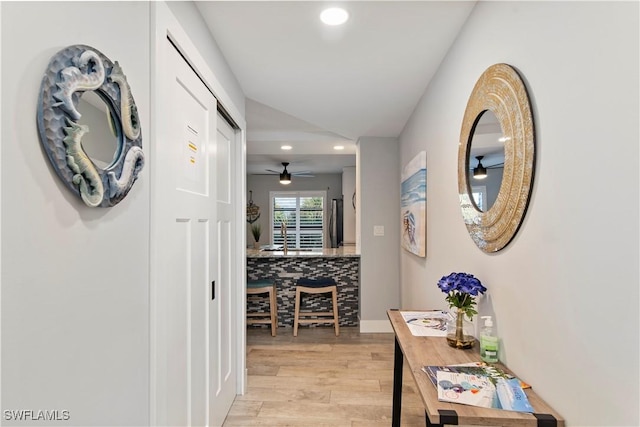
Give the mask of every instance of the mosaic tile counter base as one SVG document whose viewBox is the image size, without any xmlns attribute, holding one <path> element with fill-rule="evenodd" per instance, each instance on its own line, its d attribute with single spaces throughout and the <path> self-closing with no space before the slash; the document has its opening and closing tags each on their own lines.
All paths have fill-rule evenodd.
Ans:
<svg viewBox="0 0 640 427">
<path fill-rule="evenodd" d="M 359 266 L 360 257 L 287 257 L 279 258 L 247 258 L 247 271 L 249 280 L 264 279 L 275 279 L 277 284 L 278 327 L 292 327 L 295 307 L 295 288 L 297 279 L 304 277 L 310 278 L 331 277 L 336 281 L 338 289 L 338 299 L 339 321 L 340 326 L 358 326 Z M 331 311 L 331 301 L 330 294 L 315 295 L 302 293 L 301 298 L 301 311 Z M 267 298 L 252 299 L 247 300 L 247 312 L 264 311 L 268 310 Z M 300 325 L 301 328 L 307 327 L 326 326 L 327 324 Z M 268 327 L 268 325 L 253 325 L 250 327 Z"/>
</svg>

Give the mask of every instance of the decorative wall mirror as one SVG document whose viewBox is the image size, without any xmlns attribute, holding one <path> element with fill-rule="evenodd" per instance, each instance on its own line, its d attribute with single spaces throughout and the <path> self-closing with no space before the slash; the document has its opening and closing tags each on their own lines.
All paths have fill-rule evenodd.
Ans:
<svg viewBox="0 0 640 427">
<path fill-rule="evenodd" d="M 492 253 L 501 250 L 513 239 L 523 221 L 530 197 L 533 181 L 535 157 L 535 145 L 534 124 L 527 90 L 516 70 L 507 64 L 497 64 L 488 68 L 478 80 L 468 101 L 462 125 L 458 158 L 458 178 L 459 196 L 463 218 L 471 238 L 483 252 Z"/>
<path fill-rule="evenodd" d="M 127 195 L 144 164 L 140 123 L 136 105 L 125 76 L 117 61 L 113 63 L 97 49 L 83 45 L 72 45 L 60 51 L 51 59 L 42 82 L 38 104 L 37 121 L 40 140 L 55 171 L 69 189 L 91 207 L 108 207 L 116 205 Z"/>
</svg>

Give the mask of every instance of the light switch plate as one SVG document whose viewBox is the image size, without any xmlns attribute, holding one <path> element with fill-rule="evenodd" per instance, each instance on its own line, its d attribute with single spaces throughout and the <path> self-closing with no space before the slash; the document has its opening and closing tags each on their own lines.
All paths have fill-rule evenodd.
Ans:
<svg viewBox="0 0 640 427">
<path fill-rule="evenodd" d="M 374 236 L 384 236 L 384 226 L 380 225 L 376 225 L 375 227 L 374 225 L 374 230 L 373 232 Z"/>
</svg>

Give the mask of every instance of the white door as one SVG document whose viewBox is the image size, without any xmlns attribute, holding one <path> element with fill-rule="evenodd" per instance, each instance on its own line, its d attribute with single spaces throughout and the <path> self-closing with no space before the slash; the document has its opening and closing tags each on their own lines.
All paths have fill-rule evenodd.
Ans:
<svg viewBox="0 0 640 427">
<path fill-rule="evenodd" d="M 216 144 L 217 205 L 216 203 L 218 248 L 214 257 L 217 264 L 218 278 L 214 307 L 212 318 L 214 327 L 211 334 L 211 342 L 216 344 L 212 348 L 215 352 L 211 358 L 212 404 L 210 408 L 210 426 L 221 426 L 236 394 L 236 333 L 237 328 L 236 323 L 237 293 L 232 284 L 233 270 L 233 255 L 236 243 L 232 237 L 232 233 L 235 225 L 233 214 L 234 198 L 238 196 L 232 189 L 231 175 L 235 149 L 232 145 L 235 141 L 235 132 L 223 117 L 218 114 Z"/>
<path fill-rule="evenodd" d="M 227 359 L 235 361 L 235 346 L 227 347 L 234 354 L 226 355 L 224 339 L 230 340 L 228 317 L 224 313 L 227 309 L 229 294 L 220 290 L 220 283 L 228 279 L 220 280 L 220 263 L 222 245 L 218 235 L 220 227 L 217 218 L 217 189 L 224 184 L 218 182 L 216 153 L 217 147 L 217 115 L 216 100 L 168 40 L 162 51 L 162 70 L 157 71 L 158 106 L 155 119 L 159 122 L 154 142 L 157 148 L 153 151 L 152 220 L 152 280 L 156 287 L 153 318 L 155 368 L 152 386 L 155 397 L 156 422 L 161 425 L 190 426 L 219 425 L 212 417 L 224 419 L 230 405 L 219 403 L 228 394 L 235 395 L 235 382 L 222 382 L 218 378 L 229 370 Z M 230 392 L 223 388 L 233 386 Z"/>
</svg>

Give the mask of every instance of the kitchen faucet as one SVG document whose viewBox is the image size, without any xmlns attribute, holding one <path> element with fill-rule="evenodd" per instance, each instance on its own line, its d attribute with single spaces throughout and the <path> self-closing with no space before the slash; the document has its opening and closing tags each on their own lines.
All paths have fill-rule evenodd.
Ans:
<svg viewBox="0 0 640 427">
<path fill-rule="evenodd" d="M 281 235 L 283 238 L 284 243 L 283 248 L 284 253 L 287 253 L 288 248 L 287 245 L 287 227 L 286 220 L 282 220 L 281 223 Z"/>
</svg>

